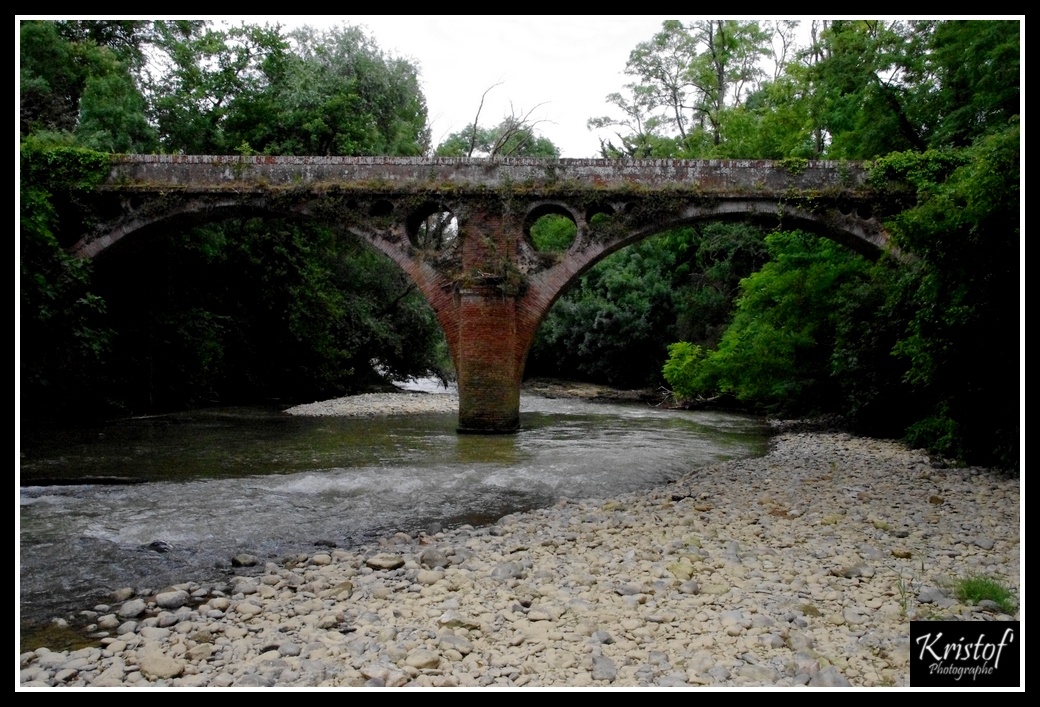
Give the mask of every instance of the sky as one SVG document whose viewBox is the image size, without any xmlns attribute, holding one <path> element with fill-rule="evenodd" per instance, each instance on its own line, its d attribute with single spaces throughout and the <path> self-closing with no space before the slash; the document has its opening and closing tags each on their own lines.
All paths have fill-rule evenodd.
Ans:
<svg viewBox="0 0 1040 707">
<path fill-rule="evenodd" d="M 239 21 L 280 23 L 287 28 L 305 24 L 319 27 L 346 24 L 363 26 L 385 52 L 413 60 L 418 66 L 428 107 L 432 141 L 435 146 L 473 121 L 485 89 L 495 86 L 487 95 L 479 124 L 493 126 L 512 112 L 531 115 L 537 130 L 561 148 L 564 157 L 598 157 L 599 139 L 585 127 L 588 119 L 610 113 L 605 95 L 620 91 L 629 78 L 622 74 L 630 51 L 640 42 L 650 39 L 667 17 L 534 17 L 360 16 L 315 17 L 259 16 L 224 19 L 236 25 Z"/>
<path fill-rule="evenodd" d="M 496 16 L 484 17 L 347 15 L 343 16 L 258 16 L 223 18 L 226 22 L 277 23 L 289 28 L 307 24 L 322 27 L 344 24 L 363 26 L 385 52 L 413 60 L 418 65 L 428 107 L 432 141 L 435 146 L 473 121 L 483 93 L 490 87 L 480 118 L 480 126 L 494 126 L 512 112 L 531 115 L 537 130 L 561 149 L 563 158 L 599 157 L 599 134 L 609 138 L 609 131 L 591 132 L 585 127 L 588 119 L 613 113 L 605 98 L 634 79 L 623 74 L 630 53 L 638 43 L 651 39 L 666 19 L 679 19 L 687 23 L 700 18 L 667 16 Z"/>
<path fill-rule="evenodd" d="M 493 127 L 509 115 L 529 115 L 537 130 L 561 149 L 563 158 L 599 157 L 599 137 L 612 138 L 610 129 L 592 133 L 586 126 L 589 118 L 620 114 L 605 100 L 608 94 L 621 91 L 633 78 L 623 74 L 630 52 L 641 42 L 650 40 L 668 18 L 688 23 L 705 17 L 653 15 L 629 16 L 517 16 L 239 15 L 194 17 L 233 27 L 242 23 L 281 25 L 287 30 L 304 25 L 326 28 L 344 24 L 364 27 L 380 48 L 394 56 L 409 59 L 418 66 L 427 106 L 433 147 L 473 122 L 483 93 L 489 89 L 480 118 L 480 126 Z M 808 20 L 803 20 L 801 29 L 807 39 Z M 130 19 L 174 19 L 144 16 Z M 67 19 L 93 19 L 89 15 Z"/>
</svg>

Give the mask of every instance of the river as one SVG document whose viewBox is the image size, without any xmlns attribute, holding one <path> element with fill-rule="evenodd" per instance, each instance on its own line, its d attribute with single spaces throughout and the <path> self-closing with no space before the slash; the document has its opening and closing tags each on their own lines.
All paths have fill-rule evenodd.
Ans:
<svg viewBox="0 0 1040 707">
<path fill-rule="evenodd" d="M 767 430 L 759 419 L 731 414 L 661 410 L 641 404 L 607 404 L 522 396 L 520 433 L 502 436 L 456 435 L 456 415 L 438 414 L 372 418 L 307 418 L 290 416 L 273 407 L 223 408 L 119 421 L 74 429 L 28 428 L 21 430 L 20 597 L 23 622 L 37 623 L 93 606 L 118 586 L 158 589 L 175 582 L 215 580 L 230 573 L 230 557 L 244 552 L 272 560 L 314 549 L 316 543 L 350 547 L 401 531 L 412 533 L 442 526 L 489 523 L 508 513 L 552 504 L 560 498 L 604 497 L 665 484 L 693 469 L 719 461 L 765 453 Z M 109 483 L 81 483 L 105 477 Z"/>
</svg>

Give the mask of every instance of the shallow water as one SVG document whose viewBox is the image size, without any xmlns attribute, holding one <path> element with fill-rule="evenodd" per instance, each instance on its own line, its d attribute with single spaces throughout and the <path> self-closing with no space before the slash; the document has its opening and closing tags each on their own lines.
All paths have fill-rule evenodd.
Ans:
<svg viewBox="0 0 1040 707">
<path fill-rule="evenodd" d="M 729 414 L 659 410 L 642 405 L 615 405 L 524 396 L 521 409 L 522 430 L 516 435 L 492 436 L 456 435 L 456 415 L 423 415 L 361 419 L 292 417 L 270 408 L 227 408 L 125 421 L 75 430 L 23 430 L 20 497 L 21 597 L 23 619 L 43 619 L 94 605 L 108 592 L 122 586 L 156 589 L 171 583 L 215 579 L 227 573 L 230 558 L 241 551 L 256 554 L 263 561 L 314 550 L 316 541 L 351 546 L 399 531 L 416 532 L 438 523 L 446 527 L 492 522 L 507 513 L 550 505 L 560 498 L 606 497 L 661 485 L 696 468 L 722 460 L 765 453 L 767 430 L 759 419 Z M 70 484 L 84 477 L 119 477 L 126 484 Z M 167 545 L 164 553 L 150 548 L 157 540 Z M 38 485 L 61 480 L 67 485 Z"/>
</svg>

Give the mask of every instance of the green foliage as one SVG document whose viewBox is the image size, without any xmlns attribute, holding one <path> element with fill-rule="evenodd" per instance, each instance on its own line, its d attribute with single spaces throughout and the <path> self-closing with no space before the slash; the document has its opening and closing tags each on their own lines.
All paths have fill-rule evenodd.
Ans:
<svg viewBox="0 0 1040 707">
<path fill-rule="evenodd" d="M 491 128 L 476 128 L 471 124 L 461 131 L 450 135 L 436 149 L 435 156 L 448 157 L 528 157 L 548 159 L 557 159 L 560 155 L 559 149 L 548 139 L 538 134 L 531 125 L 514 116 L 505 118 L 498 126 Z"/>
<path fill-rule="evenodd" d="M 451 365 L 437 319 L 413 285 L 387 258 L 324 229 L 275 221 L 237 221 L 163 234 L 116 248 L 97 263 L 78 260 L 64 251 L 90 228 L 85 196 L 109 173 L 110 156 L 86 149 L 151 151 L 159 134 L 165 150 L 200 153 L 421 154 L 427 147 L 425 104 L 412 63 L 388 57 L 361 31 L 347 26 L 322 33 L 304 29 L 287 39 L 278 28 L 249 25 L 220 30 L 197 22 L 22 22 L 21 306 L 23 412 L 43 418 L 99 411 L 147 411 L 220 401 L 249 401 L 268 396 L 292 398 L 338 394 L 376 381 L 437 372 L 446 376 Z M 145 72 L 145 47 L 153 61 Z"/>
<path fill-rule="evenodd" d="M 870 159 L 894 151 L 966 146 L 981 135 L 1000 129 L 1019 109 L 1020 22 L 1016 21 L 813 21 L 811 45 L 797 48 L 792 41 L 794 23 L 705 20 L 686 25 L 669 20 L 651 40 L 637 44 L 626 65 L 626 73 L 637 80 L 607 98 L 620 115 L 589 119 L 589 129 L 614 128 L 616 137 L 602 142 L 604 156 L 779 159 L 788 158 Z M 760 58 L 772 54 L 776 67 L 771 79 L 764 75 Z"/>
<path fill-rule="evenodd" d="M 1000 129 L 1018 111 L 1020 27 L 1018 21 L 834 21 L 821 37 L 823 58 L 806 75 L 814 87 L 815 111 L 822 126 L 833 136 L 828 155 L 833 158 L 868 159 L 888 152 L 968 145 L 979 136 Z"/>
<path fill-rule="evenodd" d="M 30 138 L 21 144 L 20 167 L 20 285 L 21 379 L 28 388 L 46 389 L 52 395 L 70 386 L 90 386 L 93 381 L 93 370 L 107 350 L 111 334 L 104 321 L 105 306 L 103 300 L 90 290 L 90 264 L 66 253 L 56 235 L 63 218 L 69 218 L 69 206 L 75 204 L 107 175 L 110 163 L 107 155 L 75 147 L 60 145 L 61 140 L 52 136 L 46 140 Z"/>
<path fill-rule="evenodd" d="M 669 358 L 662 369 L 663 376 L 671 388 L 676 397 L 682 399 L 690 399 L 697 395 L 699 388 L 696 382 L 698 370 L 706 354 L 703 348 L 686 342 L 679 342 L 668 346 Z"/>
<path fill-rule="evenodd" d="M 158 43 L 165 60 L 163 70 L 148 82 L 152 114 L 166 151 L 194 154 L 227 154 L 244 139 L 259 145 L 252 135 L 226 135 L 227 123 L 239 115 L 248 114 L 249 119 L 267 124 L 274 106 L 266 105 L 267 116 L 254 108 L 271 84 L 271 77 L 281 66 L 287 44 L 278 29 L 245 25 L 227 30 L 164 23 L 157 26 Z"/>
<path fill-rule="evenodd" d="M 965 451 L 963 440 L 963 431 L 958 423 L 950 415 L 950 407 L 946 404 L 939 404 L 935 409 L 934 413 L 909 425 L 906 431 L 906 440 L 911 446 L 925 448 L 934 453 L 940 454 L 948 458 L 964 459 Z"/>
<path fill-rule="evenodd" d="M 662 30 L 649 41 L 638 44 L 630 54 L 625 73 L 639 80 L 625 86 L 630 97 L 617 93 L 609 94 L 607 101 L 619 109 L 623 117 L 604 116 L 588 120 L 589 129 L 617 128 L 618 146 L 612 141 L 600 141 L 604 157 L 730 157 L 735 155 L 720 150 L 730 112 L 741 108 L 749 93 L 753 92 L 762 73 L 758 63 L 759 57 L 768 54 L 772 32 L 755 21 L 716 20 L 695 22 L 688 26 L 672 19 L 663 23 Z M 675 138 L 660 134 L 670 126 L 679 134 Z"/>
<path fill-rule="evenodd" d="M 80 102 L 80 120 L 76 132 L 83 142 L 98 151 L 122 153 L 145 153 L 153 151 L 157 145 L 156 132 L 147 120 L 145 101 L 127 73 L 113 72 L 104 76 L 92 76 L 87 79 Z"/>
<path fill-rule="evenodd" d="M 733 320 L 716 350 L 691 363 L 681 348 L 673 352 L 667 365 L 684 370 L 680 396 L 728 393 L 745 402 L 768 409 L 802 411 L 830 408 L 837 393 L 828 376 L 837 323 L 838 306 L 845 288 L 867 276 L 870 264 L 834 243 L 797 232 L 772 233 L 765 240 L 772 260 L 743 281 Z"/>
<path fill-rule="evenodd" d="M 907 364 L 904 359 L 892 355 L 892 351 L 905 332 L 913 311 L 909 289 L 920 264 L 885 258 L 870 266 L 866 277 L 852 281 L 843 287 L 840 298 L 835 304 L 835 339 L 830 361 L 830 375 L 841 394 L 834 410 L 843 414 L 855 428 L 865 433 L 896 438 L 903 434 L 908 426 L 928 413 L 929 401 L 915 394 L 905 383 Z"/>
<path fill-rule="evenodd" d="M 1017 607 L 1012 589 L 1004 582 L 998 579 L 981 575 L 972 575 L 955 581 L 954 588 L 957 597 L 960 601 L 974 605 L 983 600 L 988 600 L 996 603 L 1005 614 L 1013 614 Z"/>
<path fill-rule="evenodd" d="M 911 430 L 912 441 L 944 453 L 1007 466 L 1017 463 L 1018 435 L 1019 365 L 1017 339 L 1018 323 L 1020 219 L 1020 131 L 1016 120 L 1006 129 L 985 138 L 961 154 L 959 164 L 945 181 L 919 189 L 917 206 L 900 214 L 888 225 L 902 247 L 922 258 L 923 264 L 908 287 L 916 311 L 894 352 L 909 362 L 906 380 L 927 394 L 936 407 L 932 415 Z M 910 163 L 906 178 L 910 180 L 925 170 Z M 1012 338 L 1008 345 L 992 345 L 994 336 Z"/>
<path fill-rule="evenodd" d="M 636 91 L 640 104 L 650 111 L 663 108 L 662 122 L 673 125 L 679 132 L 681 139 L 685 139 L 687 126 L 691 118 L 685 112 L 695 99 L 693 95 L 697 88 L 691 75 L 691 67 L 698 57 L 698 44 L 681 23 L 673 20 L 664 22 L 661 31 L 648 42 L 640 43 L 631 53 L 626 68 L 626 74 L 638 77 L 640 83 L 630 86 Z"/>
<path fill-rule="evenodd" d="M 667 343 L 680 338 L 704 346 L 714 346 L 728 320 L 739 281 L 766 259 L 760 230 L 745 224 L 717 223 L 671 231 L 622 250 L 602 260 L 554 305 L 540 328 L 526 367 L 529 375 L 559 375 L 626 386 L 657 385 L 661 380 L 660 362 L 667 354 Z"/>
<path fill-rule="evenodd" d="M 45 134 L 41 137 L 30 137 L 22 142 L 20 147 L 22 184 L 31 189 L 47 189 L 56 191 L 85 193 L 91 191 L 107 177 L 111 164 L 110 157 L 106 154 L 73 145 L 52 134 Z"/>
<path fill-rule="evenodd" d="M 737 159 L 803 159 L 819 157 L 814 150 L 812 127 L 808 101 L 803 100 L 804 87 L 788 73 L 772 81 L 763 82 L 759 89 L 749 95 L 743 105 L 726 109 L 720 114 L 722 139 L 717 146 L 703 146 L 698 153 L 688 148 L 689 154 L 700 154 Z"/>
<path fill-rule="evenodd" d="M 684 348 L 673 350 L 668 366 L 681 373 L 681 396 L 729 393 L 750 404 L 775 412 L 839 411 L 861 430 L 879 434 L 905 434 L 908 441 L 945 456 L 1010 467 L 1018 462 L 1019 359 L 1017 341 L 1018 311 L 1020 136 L 1016 120 L 1004 130 L 986 137 L 969 149 L 895 153 L 877 162 L 870 178 L 877 187 L 903 184 L 917 192 L 918 205 L 892 218 L 887 227 L 907 256 L 868 263 L 832 243 L 794 234 L 774 234 L 767 239 L 771 261 L 742 283 L 736 312 L 717 349 L 693 359 Z M 997 336 L 1012 338 L 1010 345 L 992 345 Z"/>
<path fill-rule="evenodd" d="M 1020 26 L 1018 21 L 960 21 L 935 22 L 929 41 L 931 49 L 928 71 L 936 76 L 941 90 L 928 103 L 934 126 L 930 141 L 932 145 L 968 146 L 980 135 L 999 131 L 1019 112 L 1020 94 Z"/>
<path fill-rule="evenodd" d="M 714 144 L 719 145 L 722 139 L 723 113 L 728 106 L 740 106 L 745 98 L 744 91 L 750 89 L 761 75 L 758 59 L 769 52 L 766 46 L 771 38 L 770 33 L 763 30 L 756 21 L 716 20 L 695 21 L 690 28 L 695 39 L 704 50 L 692 61 L 687 70 L 690 82 L 698 89 L 699 95 L 694 111 L 708 120 L 710 125 Z"/>
<path fill-rule="evenodd" d="M 659 239 L 651 239 L 609 256 L 583 277 L 553 308 L 540 328 L 528 365 L 529 372 L 535 375 L 546 368 L 553 368 L 557 374 L 617 385 L 635 387 L 653 382 L 659 374 L 658 367 L 667 342 L 674 339 L 674 307 L 670 273 L 675 263 L 675 253 L 660 247 Z"/>
<path fill-rule="evenodd" d="M 798 175 L 804 172 L 808 165 L 807 159 L 791 158 L 775 161 L 775 167 L 784 170 L 790 174 L 794 175 Z"/>
<path fill-rule="evenodd" d="M 740 282 L 768 260 L 764 231 L 750 223 L 707 223 L 668 233 L 665 239 L 667 246 L 680 254 L 674 276 L 677 310 L 675 315 L 679 337 L 707 348 L 716 347 L 731 318 L 735 299 L 739 293 Z"/>
<path fill-rule="evenodd" d="M 164 23 L 158 29 L 158 44 L 167 58 L 168 69 L 148 84 L 153 100 L 153 112 L 165 148 L 193 154 L 228 154 L 245 141 L 261 154 L 330 155 L 382 154 L 418 155 L 427 147 L 426 105 L 418 84 L 418 70 L 411 62 L 386 55 L 360 28 L 344 26 L 321 31 L 305 26 L 286 37 L 279 27 L 243 25 L 225 30 Z"/>
<path fill-rule="evenodd" d="M 269 84 L 257 92 L 240 94 L 229 115 L 227 128 L 237 142 L 240 136 L 264 154 L 349 155 L 362 154 L 421 155 L 429 141 L 425 100 L 420 90 L 417 66 L 403 59 L 387 56 L 360 28 L 345 26 L 323 31 L 305 27 L 290 34 L 292 52 L 287 50 L 290 44 L 270 36 L 262 39 L 270 49 L 261 67 Z"/>
<path fill-rule="evenodd" d="M 827 155 L 834 158 L 867 159 L 896 150 L 925 149 L 925 136 L 921 126 L 911 85 L 905 83 L 906 76 L 921 71 L 926 45 L 914 31 L 913 23 L 874 21 L 834 21 L 821 37 L 825 57 L 813 66 L 807 77 L 814 86 L 819 119 L 832 138 Z"/>
<path fill-rule="evenodd" d="M 928 199 L 937 191 L 955 169 L 965 163 L 967 156 L 963 151 L 945 149 L 920 152 L 896 152 L 879 158 L 873 162 L 868 178 L 869 184 L 877 190 L 905 185 L 913 189 L 920 199 Z"/>
<path fill-rule="evenodd" d="M 530 232 L 531 239 L 537 249 L 541 251 L 563 251 L 570 247 L 576 235 L 577 229 L 573 221 L 567 217 L 556 214 L 547 214 L 536 221 L 531 225 Z"/>
<path fill-rule="evenodd" d="M 145 102 L 127 66 L 111 48 L 97 42 L 90 32 L 79 33 L 69 32 L 70 22 L 24 21 L 20 25 L 20 104 L 22 137 L 45 130 L 76 134 L 80 145 L 103 151 L 150 152 L 156 147 L 156 133 L 147 120 Z M 116 43 L 116 33 L 130 43 L 140 26 L 129 22 L 121 33 L 106 32 L 98 25 L 95 35 Z M 124 45 L 123 56 L 135 56 L 134 51 Z"/>
</svg>

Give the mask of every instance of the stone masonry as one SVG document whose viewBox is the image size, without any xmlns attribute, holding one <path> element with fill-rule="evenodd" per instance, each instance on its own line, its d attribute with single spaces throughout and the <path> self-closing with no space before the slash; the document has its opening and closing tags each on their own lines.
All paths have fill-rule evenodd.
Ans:
<svg viewBox="0 0 1040 707">
<path fill-rule="evenodd" d="M 99 190 L 89 221 L 97 225 L 71 248 L 79 257 L 97 258 L 127 238 L 143 238 L 228 217 L 261 216 L 317 221 L 368 242 L 396 262 L 416 283 L 439 317 L 458 373 L 460 432 L 510 433 L 519 427 L 519 389 L 526 357 L 541 321 L 557 298 L 583 273 L 611 252 L 671 228 L 706 220 L 755 219 L 784 228 L 803 228 L 829 237 L 873 258 L 889 245 L 879 218 L 895 205 L 893 197 L 870 190 L 862 165 L 831 162 L 724 160 L 573 160 L 352 157 L 270 157 L 127 155 L 114 157 L 111 176 Z M 563 252 L 540 252 L 530 239 L 530 225 L 548 213 L 573 220 L 578 234 Z"/>
</svg>

